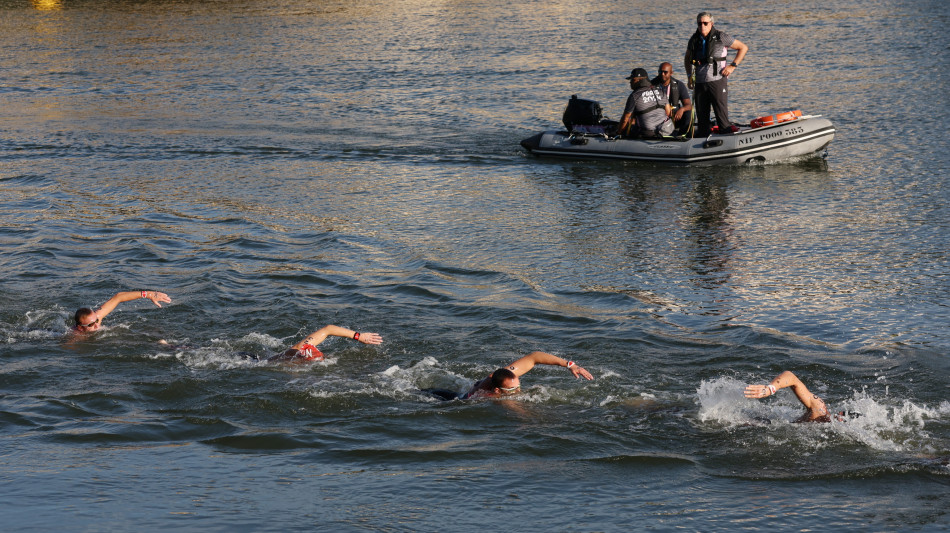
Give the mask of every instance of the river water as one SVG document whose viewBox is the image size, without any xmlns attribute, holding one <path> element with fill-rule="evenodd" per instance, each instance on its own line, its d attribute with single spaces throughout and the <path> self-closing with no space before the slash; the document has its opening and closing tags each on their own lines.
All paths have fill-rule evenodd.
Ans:
<svg viewBox="0 0 950 533">
<path fill-rule="evenodd" d="M 950 368 L 948 144 L 939 127 L 948 122 L 948 9 L 943 1 L 734 2 L 725 7 L 626 0 L 580 1 L 112 1 L 0 0 L 0 473 L 4 530 L 358 531 L 468 531 L 488 527 L 517 531 L 740 530 L 946 530 L 950 525 Z M 765 166 L 704 168 L 537 159 L 522 152 L 519 140 L 558 124 L 570 94 L 601 101 L 611 119 L 621 114 L 630 69 L 670 60 L 682 79 L 682 55 L 697 12 L 711 7 L 719 26 L 751 47 L 730 83 L 730 114 L 740 122 L 789 108 L 827 116 L 839 130 L 825 157 Z M 535 349 L 572 359 L 594 373 L 595 381 L 574 380 L 564 368 L 539 366 L 524 376 L 522 393 L 506 401 L 440 402 L 418 392 L 427 386 L 463 390 L 477 379 Z M 760 402 L 741 397 L 746 383 L 765 383 L 782 370 L 792 370 L 833 408 L 863 415 L 841 423 L 794 425 L 801 410 L 790 390 Z M 382 334 L 378 348 L 333 337 L 321 345 L 327 361 L 291 367 L 258 361 L 327 323 Z M 97 334 L 79 340 L 68 333 L 75 308 L 101 304 L 120 290 L 161 289 L 174 300 L 160 309 L 141 299 L 121 304 Z"/>
</svg>

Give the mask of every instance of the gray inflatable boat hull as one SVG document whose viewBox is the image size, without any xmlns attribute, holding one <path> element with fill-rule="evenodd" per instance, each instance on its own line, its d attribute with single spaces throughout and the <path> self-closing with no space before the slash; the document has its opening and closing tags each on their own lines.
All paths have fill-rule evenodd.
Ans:
<svg viewBox="0 0 950 533">
<path fill-rule="evenodd" d="M 602 134 L 571 133 L 564 131 L 545 131 L 522 141 L 521 145 L 530 153 L 540 156 L 553 156 L 583 159 L 613 159 L 696 165 L 738 165 L 750 163 L 779 161 L 822 153 L 835 136 L 835 129 L 830 121 L 817 115 L 809 115 L 794 120 L 760 128 L 743 128 L 738 133 L 725 135 L 713 134 L 706 138 L 652 139 L 632 139 L 612 138 Z"/>
</svg>

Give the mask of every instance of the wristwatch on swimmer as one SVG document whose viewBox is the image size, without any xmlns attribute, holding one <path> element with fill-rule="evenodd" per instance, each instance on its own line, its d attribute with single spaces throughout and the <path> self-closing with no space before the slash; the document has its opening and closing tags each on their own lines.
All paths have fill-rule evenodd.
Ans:
<svg viewBox="0 0 950 533">
<path fill-rule="evenodd" d="M 730 63 L 730 67 L 731 66 L 735 68 L 739 67 L 737 63 L 733 61 L 733 62 Z"/>
</svg>

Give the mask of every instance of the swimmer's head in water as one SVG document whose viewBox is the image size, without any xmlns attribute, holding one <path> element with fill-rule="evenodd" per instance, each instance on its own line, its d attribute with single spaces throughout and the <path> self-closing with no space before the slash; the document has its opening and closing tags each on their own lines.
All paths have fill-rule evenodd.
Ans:
<svg viewBox="0 0 950 533">
<path fill-rule="evenodd" d="M 300 363 L 310 361 L 322 361 L 325 355 L 315 347 L 309 344 L 303 344 L 300 349 L 291 348 L 279 354 L 267 358 L 268 361 L 276 361 L 294 363 Z"/>
<path fill-rule="evenodd" d="M 304 344 L 298 352 L 299 356 L 306 360 L 311 361 L 315 360 L 320 361 L 324 359 L 324 354 L 317 349 L 316 347 L 309 344 Z"/>
<path fill-rule="evenodd" d="M 835 414 L 835 419 L 838 421 L 845 421 L 857 418 L 862 416 L 862 414 L 858 412 L 848 411 L 841 411 Z"/>
<path fill-rule="evenodd" d="M 512 394 L 518 392 L 520 389 L 520 379 L 511 370 L 504 368 L 500 368 L 491 374 L 492 388 L 498 390 L 504 394 Z"/>
<path fill-rule="evenodd" d="M 75 325 L 76 331 L 89 332 L 97 330 L 101 325 L 101 320 L 98 315 L 94 310 L 87 308 L 79 308 L 74 315 Z"/>
</svg>

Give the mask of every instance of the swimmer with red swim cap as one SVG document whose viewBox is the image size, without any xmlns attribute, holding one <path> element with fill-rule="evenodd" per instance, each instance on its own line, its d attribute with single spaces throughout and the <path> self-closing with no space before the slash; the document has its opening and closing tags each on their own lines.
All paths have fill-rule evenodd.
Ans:
<svg viewBox="0 0 950 533">
<path fill-rule="evenodd" d="M 382 337 L 376 333 L 362 333 L 332 325 L 327 325 L 311 334 L 284 352 L 268 358 L 268 361 L 276 361 L 297 363 L 311 361 L 322 361 L 325 355 L 315 347 L 329 336 L 336 336 L 356 340 L 364 344 L 377 345 L 382 343 Z"/>
<path fill-rule="evenodd" d="M 161 303 L 170 303 L 171 301 L 167 294 L 161 292 L 146 290 L 136 291 L 119 292 L 98 308 L 94 310 L 89 308 L 81 308 L 77 310 L 74 316 L 75 324 L 72 330 L 77 333 L 91 333 L 97 331 L 102 326 L 102 320 L 112 312 L 116 307 L 120 303 L 142 298 L 151 300 L 157 307 L 162 307 Z"/>
</svg>

